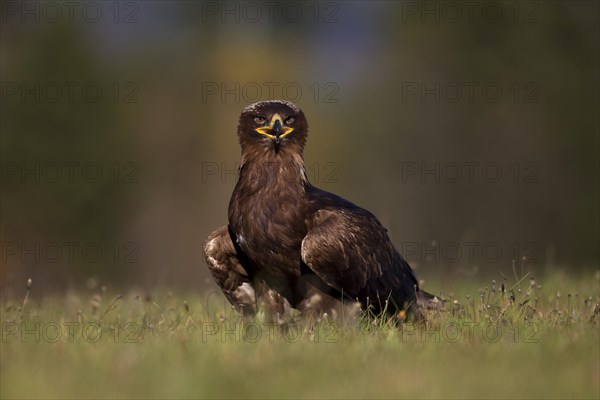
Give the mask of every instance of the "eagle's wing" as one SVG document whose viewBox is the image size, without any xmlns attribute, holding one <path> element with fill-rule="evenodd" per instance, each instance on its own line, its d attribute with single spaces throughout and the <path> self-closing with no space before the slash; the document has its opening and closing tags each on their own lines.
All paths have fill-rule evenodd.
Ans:
<svg viewBox="0 0 600 400">
<path fill-rule="evenodd" d="M 212 233 L 205 242 L 204 247 L 204 254 L 211 273 L 226 297 L 236 309 L 245 315 L 253 315 L 256 311 L 256 302 L 254 289 L 249 274 L 248 267 L 236 248 L 231 236 L 228 226 L 223 226 Z"/>
<path fill-rule="evenodd" d="M 385 229 L 377 219 L 367 211 L 355 206 L 355 208 L 332 208 L 319 210 L 315 214 L 312 226 L 303 240 L 301 250 L 302 260 L 313 272 L 329 286 L 349 297 L 363 301 L 380 302 L 390 299 L 400 307 L 405 307 L 409 304 L 414 303 L 417 284 L 413 271 L 396 250 L 390 240 Z"/>
</svg>

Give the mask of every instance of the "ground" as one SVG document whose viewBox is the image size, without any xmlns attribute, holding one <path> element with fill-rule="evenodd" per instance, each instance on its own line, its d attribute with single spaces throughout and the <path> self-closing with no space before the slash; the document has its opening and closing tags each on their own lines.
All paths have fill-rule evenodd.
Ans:
<svg viewBox="0 0 600 400">
<path fill-rule="evenodd" d="M 242 321 L 223 300 L 220 294 L 170 294 L 167 290 L 151 296 L 128 292 L 122 296 L 103 286 L 35 299 L 35 282 L 29 294 L 3 300 L 0 384 L 2 398 L 411 398 L 600 398 L 600 283 L 597 271 L 577 277 L 558 270 L 538 281 L 528 276 L 453 283 L 452 292 L 447 289 L 448 311 L 429 313 L 427 325 L 399 324 L 364 313 L 349 311 L 347 315 L 327 316 L 320 321 L 291 321 L 282 326 L 265 323 L 260 315 L 255 321 Z"/>
</svg>

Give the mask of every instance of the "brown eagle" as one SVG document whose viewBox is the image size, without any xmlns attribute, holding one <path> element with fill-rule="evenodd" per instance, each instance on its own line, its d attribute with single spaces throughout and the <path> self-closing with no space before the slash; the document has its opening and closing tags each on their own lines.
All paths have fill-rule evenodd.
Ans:
<svg viewBox="0 0 600 400">
<path fill-rule="evenodd" d="M 358 301 L 364 307 L 371 307 L 375 314 L 385 311 L 392 316 L 406 310 L 420 317 L 417 300 L 421 303 L 436 302 L 436 297 L 420 290 L 414 272 L 392 244 L 386 230 L 372 213 L 336 195 L 314 187 L 307 179 L 303 157 L 303 149 L 307 139 L 308 125 L 303 111 L 290 101 L 273 100 L 256 103 L 244 108 L 239 119 L 238 134 L 242 152 L 238 180 L 229 203 L 228 224 L 213 232 L 205 242 L 204 252 L 210 271 L 227 298 L 237 310 L 246 315 L 254 315 L 261 305 L 269 315 L 282 317 L 289 314 L 292 308 L 304 312 L 322 311 L 313 298 L 354 302 Z"/>
</svg>

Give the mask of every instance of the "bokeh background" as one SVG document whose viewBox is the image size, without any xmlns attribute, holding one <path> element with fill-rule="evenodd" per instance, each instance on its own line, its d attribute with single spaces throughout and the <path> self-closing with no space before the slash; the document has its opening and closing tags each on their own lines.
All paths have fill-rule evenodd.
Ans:
<svg viewBox="0 0 600 400">
<path fill-rule="evenodd" d="M 204 291 L 215 289 L 202 256 L 202 242 L 211 231 L 226 223 L 228 200 L 236 181 L 235 170 L 240 153 L 235 130 L 240 110 L 253 101 L 280 98 L 295 101 L 307 114 L 311 130 L 305 154 L 309 178 L 318 186 L 344 196 L 375 213 L 428 287 L 451 290 L 452 280 L 512 274 L 511 262 L 539 275 L 557 267 L 575 273 L 599 268 L 599 3 L 590 1 L 429 3 L 412 1 L 250 2 L 134 1 L 65 2 L 1 1 L 1 258 L 0 282 L 3 294 L 23 291 L 26 278 L 32 278 L 40 292 L 62 291 L 98 282 L 115 287 Z"/>
</svg>

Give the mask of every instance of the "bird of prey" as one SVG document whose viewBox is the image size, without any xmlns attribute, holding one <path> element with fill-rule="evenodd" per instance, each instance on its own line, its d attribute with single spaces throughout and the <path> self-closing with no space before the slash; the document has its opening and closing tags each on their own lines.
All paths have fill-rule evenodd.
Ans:
<svg viewBox="0 0 600 400">
<path fill-rule="evenodd" d="M 386 230 L 373 214 L 343 198 L 315 187 L 307 179 L 303 157 L 303 150 L 307 139 L 308 125 L 303 111 L 290 101 L 272 100 L 255 103 L 246 107 L 241 114 L 237 131 L 242 152 L 238 180 L 229 203 L 228 224 L 213 232 L 204 243 L 204 254 L 211 273 L 227 298 L 238 311 L 247 316 L 254 315 L 261 306 L 268 315 L 287 316 L 294 308 L 302 313 L 315 311 L 315 297 L 348 301 L 357 301 L 365 308 L 370 307 L 375 314 L 403 315 L 408 312 L 415 316 L 421 316 L 417 303 L 435 302 L 437 298 L 419 289 L 418 282 L 413 271 L 393 245 Z"/>
</svg>

